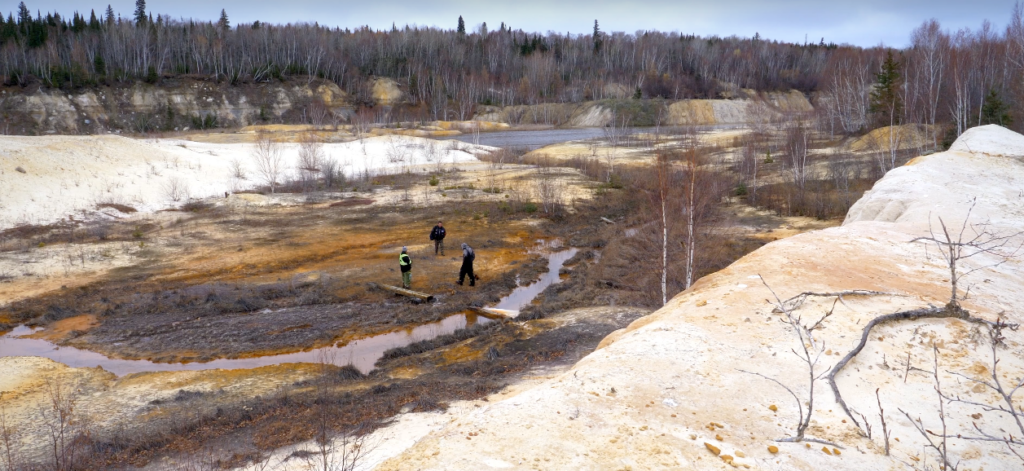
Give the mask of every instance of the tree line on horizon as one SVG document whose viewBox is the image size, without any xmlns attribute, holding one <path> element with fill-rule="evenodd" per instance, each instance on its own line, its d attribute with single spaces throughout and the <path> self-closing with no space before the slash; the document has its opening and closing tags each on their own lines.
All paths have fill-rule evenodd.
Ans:
<svg viewBox="0 0 1024 471">
<path fill-rule="evenodd" d="M 956 135 L 997 115 L 998 123 L 1019 130 L 1024 120 L 1024 25 L 1020 3 L 1014 6 L 1007 29 L 998 32 L 987 20 L 977 30 L 946 31 L 933 19 L 911 32 L 911 45 L 905 49 L 869 48 L 825 43 L 794 44 L 760 38 L 708 37 L 651 31 L 603 33 L 595 20 L 593 34 L 530 33 L 504 24 L 490 31 L 485 23 L 468 32 L 461 16 L 456 30 L 408 26 L 386 30 L 335 28 L 306 23 L 278 25 L 260 22 L 232 25 L 224 10 L 217 21 L 178 20 L 146 11 L 145 0 L 138 0 L 131 18 L 121 18 L 109 5 L 99 14 L 34 13 L 21 1 L 16 12 L 0 18 L 0 80 L 7 86 L 39 86 L 72 91 L 85 87 L 159 81 L 180 76 L 236 84 L 297 80 L 331 80 L 352 97 L 356 105 L 373 106 L 368 84 L 380 76 L 394 79 L 404 87 L 410 103 L 432 119 L 465 119 L 479 105 L 503 106 L 577 102 L 622 97 L 674 100 L 741 96 L 740 88 L 760 92 L 799 90 L 812 98 L 819 120 L 831 133 L 854 134 L 886 124 L 919 123 L 948 127 Z M 878 87 L 886 87 L 888 105 L 879 109 Z"/>
</svg>

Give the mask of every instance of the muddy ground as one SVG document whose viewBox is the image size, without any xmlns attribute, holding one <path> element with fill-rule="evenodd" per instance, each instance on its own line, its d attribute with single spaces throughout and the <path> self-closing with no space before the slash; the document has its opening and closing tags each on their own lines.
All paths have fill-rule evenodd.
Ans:
<svg viewBox="0 0 1024 471">
<path fill-rule="evenodd" d="M 572 364 L 595 348 L 602 338 L 658 307 L 658 294 L 632 281 L 652 274 L 628 229 L 643 223 L 635 208 L 643 202 L 628 189 L 608 187 L 579 176 L 566 180 L 571 199 L 547 214 L 535 204 L 509 204 L 520 196 L 505 182 L 501 193 L 493 190 L 496 172 L 527 179 L 536 175 L 491 167 L 446 175 L 438 189 L 421 188 L 442 194 L 402 203 L 412 185 L 395 176 L 380 182 L 364 182 L 350 195 L 262 196 L 261 204 L 220 204 L 210 201 L 123 222 L 18 229 L 0 236 L 4 256 L 29 258 L 34 251 L 115 246 L 129 255 L 124 262 L 86 273 L 47 277 L 11 276 L 4 293 L 14 293 L 0 309 L 0 332 L 22 324 L 44 328 L 35 335 L 57 343 L 120 358 L 178 362 L 251 357 L 308 350 L 434 322 L 472 307 L 490 305 L 547 270 L 547 260 L 536 252 L 539 240 L 557 240 L 580 251 L 562 268 L 562 283 L 549 286 L 517 320 L 499 320 L 387 352 L 370 374 L 329 365 L 286 365 L 248 370 L 136 374 L 118 378 L 103 372 L 84 373 L 91 379 L 79 382 L 81 417 L 94 423 L 81 455 L 80 468 L 123 468 L 181 462 L 201 453 L 218 467 L 240 466 L 278 448 L 314 438 L 326 425 L 333 434 L 343 430 L 367 431 L 402 411 L 443 410 L 450 401 L 484 397 L 537 368 Z M 731 203 L 715 218 L 716 253 L 698 275 L 714 271 L 774 238 L 822 226 L 811 222 L 780 218 Z M 433 303 L 417 303 L 373 286 L 400 283 L 397 259 L 401 247 L 407 245 L 414 262 L 413 289 L 434 294 Z M 475 288 L 455 285 L 462 241 L 477 249 L 476 273 L 482 278 Z M 0 397 L 11 408 L 27 411 L 44 398 L 38 390 Z M 439 218 L 445 221 L 447 256 L 436 256 L 426 235 Z M 290 200 L 291 204 L 265 204 L 266 199 Z M 125 391 L 135 391 L 134 402 L 124 402 Z"/>
</svg>

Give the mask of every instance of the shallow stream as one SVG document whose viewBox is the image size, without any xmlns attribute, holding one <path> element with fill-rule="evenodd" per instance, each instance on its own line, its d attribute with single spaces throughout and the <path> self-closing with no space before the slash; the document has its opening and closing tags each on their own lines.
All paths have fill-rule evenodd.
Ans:
<svg viewBox="0 0 1024 471">
<path fill-rule="evenodd" d="M 62 347 L 41 339 L 23 338 L 35 332 L 31 328 L 20 326 L 0 338 L 0 357 L 15 356 L 35 356 L 48 358 L 72 367 L 100 367 L 118 376 L 141 372 L 222 369 L 248 369 L 286 363 L 317 363 L 323 358 L 330 358 L 338 366 L 352 365 L 363 373 L 368 373 L 387 350 L 406 346 L 421 341 L 428 340 L 479 324 L 495 322 L 491 319 L 469 312 L 452 315 L 438 322 L 421 325 L 349 342 L 345 345 L 294 353 L 239 359 L 220 359 L 207 362 L 177 363 L 157 363 L 146 360 L 129 360 L 109 358 L 100 353 L 69 347 Z M 560 282 L 559 272 L 566 261 L 576 254 L 575 248 L 542 254 L 549 259 L 548 270 L 538 281 L 517 288 L 493 308 L 508 311 L 516 311 L 528 305 L 545 289 L 552 284 Z M 559 245 L 553 245 L 549 248 L 557 249 Z"/>
</svg>

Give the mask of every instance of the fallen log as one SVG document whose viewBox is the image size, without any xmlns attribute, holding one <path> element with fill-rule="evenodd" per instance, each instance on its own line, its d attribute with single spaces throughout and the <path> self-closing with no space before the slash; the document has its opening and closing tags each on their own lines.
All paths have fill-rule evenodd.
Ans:
<svg viewBox="0 0 1024 471">
<path fill-rule="evenodd" d="M 375 287 L 396 293 L 403 296 L 419 299 L 419 300 L 428 302 L 433 301 L 434 297 L 433 295 L 428 294 L 388 285 L 381 285 L 373 283 L 369 283 L 371 287 Z"/>
<path fill-rule="evenodd" d="M 470 307 L 469 310 L 478 314 L 493 318 L 505 318 L 509 319 L 517 317 L 521 313 L 517 310 L 509 310 L 480 307 Z"/>
<path fill-rule="evenodd" d="M 615 222 L 605 217 L 600 217 L 600 220 L 608 224 L 612 225 L 616 224 Z"/>
</svg>

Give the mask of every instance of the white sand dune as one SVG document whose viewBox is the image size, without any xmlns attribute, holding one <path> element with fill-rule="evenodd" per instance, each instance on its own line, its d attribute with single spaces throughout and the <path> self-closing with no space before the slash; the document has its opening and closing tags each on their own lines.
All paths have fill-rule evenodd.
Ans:
<svg viewBox="0 0 1024 471">
<path fill-rule="evenodd" d="M 211 144 L 172 139 L 134 139 L 112 135 L 92 136 L 0 137 L 0 230 L 23 224 L 48 224 L 71 217 L 77 220 L 98 217 L 122 217 L 117 210 L 109 208 L 97 210 L 97 205 L 105 203 L 124 204 L 144 213 L 181 205 L 187 198 L 204 198 L 252 188 L 264 183 L 255 172 L 251 144 Z M 337 161 L 348 177 L 437 164 L 437 160 L 449 164 L 476 161 L 475 155 L 492 151 L 491 147 L 405 136 L 381 136 L 343 143 L 324 144 L 325 155 Z M 286 179 L 296 175 L 298 144 L 282 144 Z M 233 164 L 239 162 L 247 178 L 234 178 Z M 172 185 L 179 189 L 176 202 L 172 196 Z"/>
</svg>

